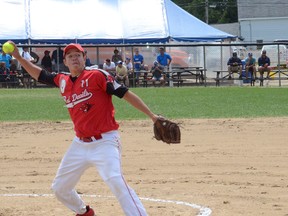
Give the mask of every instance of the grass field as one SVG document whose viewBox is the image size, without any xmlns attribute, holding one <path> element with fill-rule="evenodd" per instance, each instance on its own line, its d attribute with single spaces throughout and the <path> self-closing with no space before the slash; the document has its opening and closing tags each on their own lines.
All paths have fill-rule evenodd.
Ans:
<svg viewBox="0 0 288 216">
<path fill-rule="evenodd" d="M 253 88 L 225 87 L 218 88 L 214 87 L 207 88 L 203 87 L 188 88 L 135 88 L 131 90 L 140 96 L 154 112 L 170 118 L 235 118 L 242 117 L 246 118 L 255 117 L 271 117 L 288 116 L 288 96 L 286 88 Z M 0 89 L 0 121 L 30 121 L 43 120 L 48 121 L 69 120 L 69 116 L 58 89 L 54 88 L 43 88 L 39 89 Z M 116 109 L 116 118 L 121 120 L 126 119 L 142 119 L 147 117 L 133 108 L 123 100 L 113 97 L 114 104 Z"/>
</svg>

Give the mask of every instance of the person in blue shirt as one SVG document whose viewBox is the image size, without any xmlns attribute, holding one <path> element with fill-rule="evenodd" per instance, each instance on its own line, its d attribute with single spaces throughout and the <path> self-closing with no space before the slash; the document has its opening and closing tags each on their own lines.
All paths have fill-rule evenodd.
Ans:
<svg viewBox="0 0 288 216">
<path fill-rule="evenodd" d="M 169 78 L 169 74 L 167 73 L 169 69 L 170 63 L 171 65 L 172 60 L 171 56 L 166 52 L 165 51 L 164 47 L 160 47 L 159 50 L 159 54 L 157 56 L 157 61 L 164 69 L 164 74 L 166 74 L 166 77 Z"/>
<path fill-rule="evenodd" d="M 152 76 L 152 82 L 155 88 L 155 82 L 158 81 L 160 82 L 161 86 L 164 86 L 165 85 L 165 81 L 163 75 L 162 75 L 164 68 L 160 65 L 159 64 L 157 61 L 154 61 L 153 65 L 151 69 L 152 74 L 153 78 Z"/>
<path fill-rule="evenodd" d="M 266 70 L 267 73 L 267 79 L 269 79 L 270 72 L 271 70 L 270 63 L 270 59 L 266 54 L 266 50 L 264 50 L 263 49 L 262 54 L 258 59 L 258 70 L 260 74 L 261 79 L 263 79 L 263 75 Z"/>
<path fill-rule="evenodd" d="M 165 53 L 164 47 L 160 47 L 159 49 L 159 53 L 157 57 L 157 63 L 158 61 L 161 66 L 169 68 L 170 64 L 171 64 L 172 60 L 171 56 L 166 52 Z"/>
<path fill-rule="evenodd" d="M 248 53 L 248 56 L 245 60 L 245 72 L 246 78 L 248 77 L 248 73 L 251 72 L 255 80 L 256 78 L 256 69 L 255 62 L 256 64 L 256 59 L 254 58 L 252 53 Z"/>
<path fill-rule="evenodd" d="M 0 62 L 5 62 L 6 68 L 10 69 L 10 66 L 12 58 L 11 55 L 7 54 L 3 51 L 0 49 Z"/>
<path fill-rule="evenodd" d="M 133 57 L 134 71 L 136 75 L 136 83 L 138 83 L 139 77 L 141 73 L 140 72 L 141 69 L 143 69 L 144 59 L 143 55 L 139 54 L 139 50 L 137 47 L 135 50 L 135 55 Z"/>
</svg>

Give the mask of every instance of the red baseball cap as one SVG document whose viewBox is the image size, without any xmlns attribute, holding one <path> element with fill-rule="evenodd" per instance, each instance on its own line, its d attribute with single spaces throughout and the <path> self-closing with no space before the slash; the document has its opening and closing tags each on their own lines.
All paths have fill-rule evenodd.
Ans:
<svg viewBox="0 0 288 216">
<path fill-rule="evenodd" d="M 84 50 L 80 44 L 71 43 L 65 47 L 64 50 L 64 58 L 65 56 L 70 49 L 76 49 L 84 54 Z"/>
</svg>

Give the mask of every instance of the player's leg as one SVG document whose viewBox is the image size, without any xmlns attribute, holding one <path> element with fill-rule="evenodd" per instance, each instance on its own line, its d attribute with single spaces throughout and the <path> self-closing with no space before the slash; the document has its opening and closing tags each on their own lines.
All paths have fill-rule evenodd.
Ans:
<svg viewBox="0 0 288 216">
<path fill-rule="evenodd" d="M 86 206 L 74 188 L 77 183 L 84 172 L 89 166 L 87 161 L 85 155 L 87 151 L 87 146 L 81 144 L 74 139 L 70 147 L 63 158 L 59 167 L 55 178 L 52 184 L 52 190 L 54 191 L 55 195 L 59 201 L 65 205 L 65 206 L 73 211 L 78 214 L 82 214 L 86 212 Z"/>
<path fill-rule="evenodd" d="M 160 82 L 161 86 L 165 86 L 165 81 L 162 75 L 160 78 Z"/>
<path fill-rule="evenodd" d="M 260 75 L 260 78 L 262 81 L 263 77 L 264 69 L 261 65 L 258 69 L 258 71 Z"/>
<path fill-rule="evenodd" d="M 155 82 L 156 84 L 156 77 L 154 75 L 151 80 L 152 80 L 152 83 L 154 87 L 156 87 Z"/>
<path fill-rule="evenodd" d="M 250 69 L 250 66 L 246 65 L 245 68 L 245 72 L 246 80 L 248 78 L 248 74 Z"/>
<path fill-rule="evenodd" d="M 132 188 L 128 186 L 122 174 L 121 167 L 121 148 L 120 139 L 117 131 L 113 131 L 108 133 L 102 134 L 103 139 L 99 141 L 99 145 L 97 147 L 97 155 L 91 155 L 91 157 L 100 175 L 105 182 L 116 197 L 120 204 L 126 216 L 146 216 L 147 214 L 145 209 L 137 195 Z"/>
<path fill-rule="evenodd" d="M 269 79 L 270 78 L 270 74 L 271 68 L 269 65 L 266 70 L 267 72 L 267 77 L 265 78 Z"/>
<path fill-rule="evenodd" d="M 232 76 L 232 66 L 229 65 L 228 68 L 228 79 L 231 79 L 232 78 L 231 74 Z"/>
</svg>

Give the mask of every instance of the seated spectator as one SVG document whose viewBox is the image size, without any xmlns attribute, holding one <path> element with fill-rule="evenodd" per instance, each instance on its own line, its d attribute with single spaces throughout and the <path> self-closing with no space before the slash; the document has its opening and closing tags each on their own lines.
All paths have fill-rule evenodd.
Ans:
<svg viewBox="0 0 288 216">
<path fill-rule="evenodd" d="M 248 53 L 248 57 L 245 60 L 245 72 L 246 78 L 248 77 L 248 73 L 250 72 L 252 77 L 255 79 L 256 79 L 256 69 L 255 62 L 256 64 L 256 59 L 254 58 L 252 53 Z"/>
<path fill-rule="evenodd" d="M 132 72 L 133 70 L 133 66 L 130 58 L 128 57 L 127 56 L 124 63 L 123 61 L 123 65 L 125 65 L 128 71 L 128 72 Z"/>
<path fill-rule="evenodd" d="M 41 66 L 45 69 L 50 72 L 52 72 L 52 60 L 50 56 L 50 51 L 46 50 L 44 51 L 44 55 L 41 61 Z"/>
<path fill-rule="evenodd" d="M 271 70 L 270 63 L 270 59 L 266 54 L 266 50 L 263 50 L 261 55 L 258 59 L 258 70 L 260 74 L 260 78 L 263 79 L 263 76 L 264 72 L 267 72 L 267 77 L 265 78 L 269 79 L 270 72 Z"/>
<path fill-rule="evenodd" d="M 105 63 L 103 65 L 103 69 L 108 72 L 112 75 L 115 76 L 115 68 L 116 70 L 115 64 L 113 61 L 112 63 L 110 59 L 106 59 Z"/>
<path fill-rule="evenodd" d="M 11 59 L 10 70 L 10 77 L 9 84 L 10 82 L 9 86 L 11 86 L 13 88 L 19 85 L 19 78 L 18 80 L 19 75 L 17 71 L 17 64 L 18 64 L 16 59 Z"/>
<path fill-rule="evenodd" d="M 156 81 L 159 81 L 162 87 L 163 86 L 165 85 L 165 80 L 163 75 L 164 69 L 165 68 L 161 66 L 158 62 L 159 61 L 154 61 L 153 65 L 151 69 L 152 74 L 153 78 L 152 76 L 152 81 L 155 88 L 156 84 L 155 86 Z"/>
<path fill-rule="evenodd" d="M 122 56 L 119 54 L 119 50 L 117 48 L 116 50 L 115 48 L 114 53 L 112 56 L 112 62 L 114 62 L 116 66 L 117 62 L 122 61 L 123 62 Z"/>
<path fill-rule="evenodd" d="M 238 52 L 233 52 L 232 57 L 230 57 L 227 63 L 228 67 L 229 77 L 230 80 L 232 77 L 231 75 L 234 73 L 236 73 L 240 74 L 240 78 L 242 77 L 241 72 L 242 74 L 242 63 L 240 58 L 238 58 L 237 53 Z"/>
<path fill-rule="evenodd" d="M 5 53 L 5 51 L 4 53 L 0 47 L 0 62 L 5 62 L 6 67 L 9 68 L 10 68 L 10 65 L 12 57 L 11 55 Z"/>
<path fill-rule="evenodd" d="M 11 60 L 10 69 L 10 80 L 12 80 L 12 87 L 15 87 L 20 85 L 20 82 L 22 85 L 23 87 L 23 82 L 22 84 L 21 82 L 22 76 L 21 70 L 21 66 L 16 59 L 12 58 Z"/>
<path fill-rule="evenodd" d="M 169 79 L 170 78 L 170 74 L 169 73 L 170 67 L 172 60 L 172 58 L 170 54 L 166 52 L 165 53 L 165 49 L 162 45 L 160 48 L 159 46 L 159 54 L 157 55 L 157 59 L 156 59 L 160 65 L 164 68 L 164 73 L 165 77 Z"/>
<path fill-rule="evenodd" d="M 15 74 L 19 74 L 17 72 L 17 66 L 18 68 L 17 64 L 18 64 L 17 60 L 13 58 L 12 60 L 11 58 L 10 71 L 10 75 L 11 73 L 11 72 Z"/>
<path fill-rule="evenodd" d="M 129 86 L 133 86 L 133 77 L 134 79 L 133 74 L 133 66 L 130 58 L 128 57 L 127 56 L 124 63 L 123 61 L 123 65 L 126 66 L 128 72 Z"/>
<path fill-rule="evenodd" d="M 8 68 L 6 67 L 6 63 L 4 62 L 0 62 L 0 87 L 7 87 L 7 83 L 6 85 L 7 79 L 9 82 L 10 76 L 10 72 Z"/>
<path fill-rule="evenodd" d="M 119 83 L 123 82 L 122 83 L 127 86 L 129 85 L 128 78 L 128 73 L 127 69 L 125 65 L 124 66 L 122 61 L 119 61 L 116 67 L 116 77 L 115 75 L 116 81 L 120 82 Z"/>
</svg>

